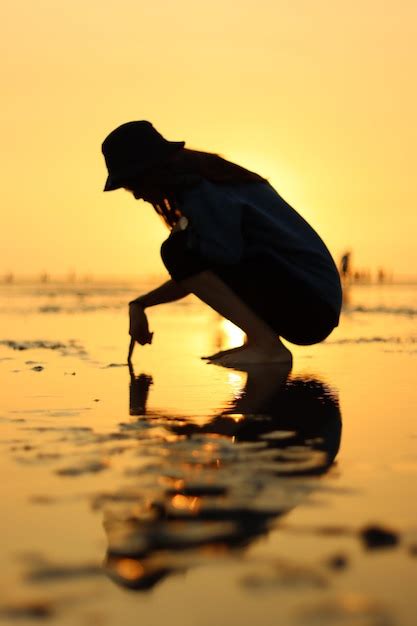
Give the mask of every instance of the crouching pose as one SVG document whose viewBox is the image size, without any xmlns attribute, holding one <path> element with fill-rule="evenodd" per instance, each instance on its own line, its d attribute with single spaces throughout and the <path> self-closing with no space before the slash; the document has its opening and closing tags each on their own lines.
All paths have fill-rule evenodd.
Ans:
<svg viewBox="0 0 417 626">
<path fill-rule="evenodd" d="M 149 330 L 146 310 L 150 307 L 180 299 L 191 293 L 244 331 L 246 339 L 242 346 L 215 354 L 207 358 L 224 365 L 236 366 L 253 363 L 291 363 L 292 357 L 280 338 L 299 345 L 310 345 L 323 341 L 338 324 L 342 299 L 339 273 L 326 246 L 316 232 L 274 189 L 264 178 L 214 154 L 184 148 L 185 142 L 168 141 L 147 121 L 127 122 L 112 131 L 103 142 L 102 149 L 109 172 L 104 191 L 126 188 L 136 198 L 150 202 L 171 231 L 161 248 L 161 256 L 171 278 L 158 288 L 135 299 L 129 304 L 131 345 L 151 343 L 153 334 Z"/>
</svg>

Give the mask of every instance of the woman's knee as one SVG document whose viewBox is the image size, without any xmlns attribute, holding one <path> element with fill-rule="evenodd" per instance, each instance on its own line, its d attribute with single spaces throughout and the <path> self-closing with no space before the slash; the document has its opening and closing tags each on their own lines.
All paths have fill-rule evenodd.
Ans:
<svg viewBox="0 0 417 626">
<path fill-rule="evenodd" d="M 171 268 L 174 268 L 176 264 L 176 259 L 178 255 L 176 253 L 173 245 L 172 244 L 172 238 L 170 237 L 162 243 L 160 251 L 161 257 L 166 268 L 170 273 Z"/>
<path fill-rule="evenodd" d="M 209 269 L 209 265 L 205 260 L 195 253 L 187 248 L 187 240 L 184 232 L 181 231 L 172 235 L 162 243 L 160 252 L 162 260 L 167 270 L 174 280 L 179 281 L 201 272 L 205 270 Z"/>
</svg>

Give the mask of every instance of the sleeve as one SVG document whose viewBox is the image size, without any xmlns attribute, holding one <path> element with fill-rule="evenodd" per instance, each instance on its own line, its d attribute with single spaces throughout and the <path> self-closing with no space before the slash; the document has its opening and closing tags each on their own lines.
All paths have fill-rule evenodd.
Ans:
<svg viewBox="0 0 417 626">
<path fill-rule="evenodd" d="M 224 264 L 235 264 L 242 258 L 243 250 L 242 223 L 242 206 L 237 197 L 224 186 L 217 185 L 205 180 L 196 186 L 186 190 L 182 195 L 180 202 L 180 210 L 187 218 L 189 223 L 187 229 L 187 248 L 214 262 Z"/>
</svg>

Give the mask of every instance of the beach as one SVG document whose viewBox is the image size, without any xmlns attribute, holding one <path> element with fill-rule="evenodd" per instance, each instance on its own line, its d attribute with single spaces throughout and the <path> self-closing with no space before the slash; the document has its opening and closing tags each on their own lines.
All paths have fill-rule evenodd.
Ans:
<svg viewBox="0 0 417 626">
<path fill-rule="evenodd" d="M 417 603 L 415 588 L 417 569 L 417 370 L 417 284 L 352 285 L 345 289 L 345 302 L 340 324 L 325 342 L 314 346 L 290 346 L 295 360 L 291 373 L 273 365 L 242 372 L 202 361 L 201 357 L 240 344 L 242 333 L 193 297 L 148 310 L 153 344 L 135 348 L 132 369 L 125 364 L 129 345 L 127 301 L 152 287 L 147 281 L 108 283 L 29 283 L 0 285 L 0 364 L 2 391 L 0 407 L 2 568 L 0 574 L 0 622 L 5 624 L 156 625 L 167 622 L 184 626 L 228 625 L 343 626 L 414 626 Z"/>
</svg>

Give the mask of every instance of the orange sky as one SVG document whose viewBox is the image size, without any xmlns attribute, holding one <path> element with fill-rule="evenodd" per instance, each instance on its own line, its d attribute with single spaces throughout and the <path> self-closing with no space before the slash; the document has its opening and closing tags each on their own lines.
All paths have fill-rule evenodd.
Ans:
<svg viewBox="0 0 417 626">
<path fill-rule="evenodd" d="M 381 265 L 397 274 L 416 275 L 416 200 L 417 10 L 416 2 L 312 0 L 242 0 L 232 3 L 216 0 L 203 4 L 190 0 L 153 0 L 152 4 L 138 0 L 39 0 L 32 2 L 17 0 L 1 7 L 2 114 L 0 121 L 2 186 L 0 236 L 2 255 L 0 272 L 64 274 L 69 271 L 94 274 L 137 275 L 162 272 L 158 246 L 167 234 L 152 208 L 122 191 L 102 194 L 106 171 L 99 146 L 107 133 L 122 122 L 147 118 L 170 140 L 186 140 L 188 147 L 214 151 L 269 178 L 270 182 L 320 232 L 336 259 L 345 248 L 353 249 L 356 265 L 375 269 Z"/>
</svg>

